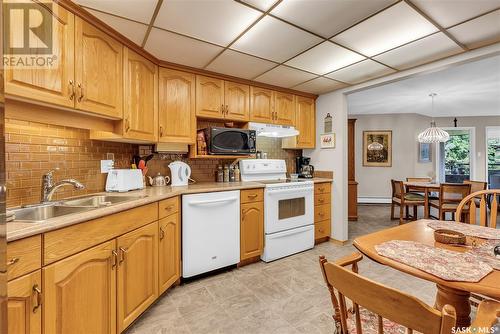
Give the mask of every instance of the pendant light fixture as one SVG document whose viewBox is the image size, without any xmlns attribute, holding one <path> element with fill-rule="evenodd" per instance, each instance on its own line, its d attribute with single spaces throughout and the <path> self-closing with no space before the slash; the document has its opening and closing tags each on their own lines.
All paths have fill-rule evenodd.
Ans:
<svg viewBox="0 0 500 334">
<path fill-rule="evenodd" d="M 418 141 L 421 143 L 430 143 L 445 142 L 449 140 L 449 134 L 445 131 L 438 127 L 436 127 L 436 123 L 433 119 L 431 122 L 431 127 L 427 129 L 418 135 Z M 429 94 L 432 100 L 432 113 L 434 116 L 434 97 L 438 94 L 434 93 Z"/>
</svg>

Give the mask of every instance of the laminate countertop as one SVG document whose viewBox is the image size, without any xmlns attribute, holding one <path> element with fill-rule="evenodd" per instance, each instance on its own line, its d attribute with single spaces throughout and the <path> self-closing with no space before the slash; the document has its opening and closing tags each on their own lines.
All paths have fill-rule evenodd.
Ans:
<svg viewBox="0 0 500 334">
<path fill-rule="evenodd" d="M 199 182 L 187 186 L 173 187 L 169 186 L 163 187 L 148 187 L 142 190 L 131 191 L 124 193 L 104 193 L 88 194 L 84 196 L 99 195 L 128 196 L 136 196 L 139 198 L 109 206 L 78 213 L 66 215 L 50 219 L 40 223 L 10 222 L 6 224 L 7 228 L 7 240 L 8 242 L 58 229 L 83 222 L 99 218 L 123 211 L 180 195 L 223 191 L 265 188 L 264 184 L 257 182 L 233 182 L 229 183 L 207 182 Z M 320 178 L 313 178 L 312 181 L 316 183 L 328 182 L 332 182 L 332 179 Z"/>
</svg>

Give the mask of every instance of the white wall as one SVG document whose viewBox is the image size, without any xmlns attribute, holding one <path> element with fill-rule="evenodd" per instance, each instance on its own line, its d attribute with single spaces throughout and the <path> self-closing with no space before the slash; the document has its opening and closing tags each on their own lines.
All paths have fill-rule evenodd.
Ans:
<svg viewBox="0 0 500 334">
<path fill-rule="evenodd" d="M 429 126 L 430 118 L 415 114 L 384 114 L 382 115 L 349 115 L 349 118 L 356 118 L 355 139 L 355 168 L 356 180 L 358 183 L 358 199 L 362 202 L 378 202 L 391 198 L 391 190 L 390 179 L 404 180 L 407 177 L 424 177 L 433 176 L 434 170 L 434 163 L 418 163 L 418 147 L 417 136 L 421 131 Z M 376 130 L 392 130 L 392 167 L 369 167 L 363 166 L 363 131 L 373 131 Z"/>
<path fill-rule="evenodd" d="M 322 95 L 316 101 L 317 138 L 316 148 L 312 150 L 304 150 L 304 154 L 311 157 L 311 163 L 316 166 L 318 170 L 332 170 L 334 174 L 332 201 L 333 216 L 332 221 L 332 238 L 339 240 L 348 240 L 347 205 L 347 103 L 346 95 L 353 92 L 400 80 L 413 76 L 425 74 L 441 70 L 444 68 L 500 53 L 500 43 L 444 59 L 436 62 L 393 74 L 382 78 L 373 80 L 354 86 Z M 334 118 L 333 130 L 336 134 L 337 144 L 336 149 L 322 150 L 319 144 L 319 136 L 323 127 L 323 120 L 328 111 Z"/>
</svg>

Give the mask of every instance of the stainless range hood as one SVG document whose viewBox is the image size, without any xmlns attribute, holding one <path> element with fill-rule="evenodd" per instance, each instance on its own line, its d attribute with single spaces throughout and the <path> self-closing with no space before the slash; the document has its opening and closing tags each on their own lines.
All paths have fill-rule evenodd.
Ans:
<svg viewBox="0 0 500 334">
<path fill-rule="evenodd" d="M 288 126 L 271 124 L 262 123 L 248 122 L 249 129 L 256 131 L 257 136 L 276 138 L 281 138 L 297 136 L 300 132 L 292 126 Z"/>
</svg>

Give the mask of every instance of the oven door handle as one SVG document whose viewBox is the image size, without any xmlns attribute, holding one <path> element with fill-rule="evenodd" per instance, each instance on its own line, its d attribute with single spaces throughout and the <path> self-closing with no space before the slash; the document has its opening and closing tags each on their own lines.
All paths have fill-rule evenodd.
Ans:
<svg viewBox="0 0 500 334">
<path fill-rule="evenodd" d="M 267 193 L 269 195 L 279 194 L 288 193 L 293 194 L 304 193 L 308 194 L 308 193 L 312 194 L 314 190 L 314 188 L 312 187 L 310 188 L 302 188 L 296 189 L 298 188 L 293 188 L 278 190 L 268 190 Z"/>
<path fill-rule="evenodd" d="M 229 202 L 233 202 L 237 200 L 237 198 L 225 198 L 227 199 L 212 200 L 200 201 L 188 202 L 188 204 L 193 206 L 198 205 L 212 204 Z"/>
</svg>

